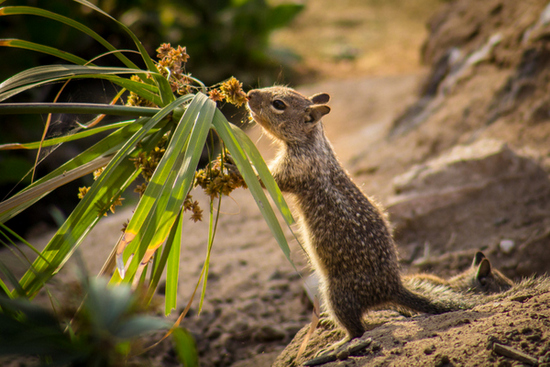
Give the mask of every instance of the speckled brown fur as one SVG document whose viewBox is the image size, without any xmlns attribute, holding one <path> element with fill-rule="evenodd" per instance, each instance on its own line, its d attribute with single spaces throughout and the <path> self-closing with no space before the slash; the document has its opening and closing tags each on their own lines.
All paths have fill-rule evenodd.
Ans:
<svg viewBox="0 0 550 367">
<path fill-rule="evenodd" d="M 321 281 L 321 292 L 329 312 L 347 332 L 349 338 L 361 336 L 366 329 L 362 319 L 367 310 L 386 305 L 400 305 L 419 312 L 440 313 L 460 308 L 458 305 L 435 302 L 410 291 L 403 286 L 400 276 L 396 248 L 385 216 L 378 206 L 365 196 L 342 167 L 324 133 L 321 118 L 331 111 L 326 104 L 330 97 L 326 94 L 318 94 L 308 98 L 285 86 L 252 90 L 248 94 L 248 105 L 252 118 L 281 145 L 277 157 L 271 166 L 271 172 L 282 191 L 290 194 L 295 199 L 297 214 L 301 224 L 303 244 L 313 267 L 319 274 Z"/>
<path fill-rule="evenodd" d="M 403 278 L 405 284 L 407 288 L 416 290 L 423 294 L 432 294 L 435 298 L 442 288 L 437 286 L 442 286 L 458 292 L 462 295 L 467 293 L 482 294 L 487 295 L 504 292 L 512 288 L 514 282 L 492 266 L 490 262 L 482 252 L 478 251 L 474 257 L 471 266 L 463 272 L 447 280 L 431 274 L 423 273 L 408 275 Z"/>
</svg>

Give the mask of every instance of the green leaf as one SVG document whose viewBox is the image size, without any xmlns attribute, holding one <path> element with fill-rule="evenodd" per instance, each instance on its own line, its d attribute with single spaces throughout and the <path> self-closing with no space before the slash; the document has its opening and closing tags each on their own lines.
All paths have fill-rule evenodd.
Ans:
<svg viewBox="0 0 550 367">
<path fill-rule="evenodd" d="M 125 56 L 121 53 L 111 44 L 97 33 L 90 28 L 72 19 L 47 10 L 34 7 L 22 6 L 8 6 L 6 7 L 0 8 L 0 16 L 9 15 L 34 15 L 52 19 L 59 22 L 66 24 L 86 34 L 94 39 L 104 46 L 108 51 L 117 51 L 113 54 L 128 67 L 131 68 L 138 69 L 138 67 Z"/>
<path fill-rule="evenodd" d="M 184 367 L 195 367 L 199 366 L 199 362 L 198 355 L 195 342 L 191 334 L 186 330 L 177 326 L 176 328 L 172 329 L 172 339 L 174 343 L 174 348 L 178 357 L 179 361 L 183 364 Z"/>
<path fill-rule="evenodd" d="M 265 18 L 266 22 L 265 26 L 270 30 L 275 29 L 286 26 L 305 8 L 304 4 L 294 3 L 283 3 L 275 6 L 269 10 L 269 15 Z"/>
<path fill-rule="evenodd" d="M 33 263 L 33 268 L 24 275 L 20 282 L 26 293 L 33 297 L 43 284 L 38 281 L 36 274 L 41 274 L 47 279 L 59 271 L 87 234 L 93 227 L 108 208 L 110 204 L 137 176 L 133 162 L 128 159 L 139 152 L 134 150 L 137 143 L 143 139 L 149 131 L 157 125 L 175 108 L 189 98 L 185 96 L 179 98 L 161 110 L 153 117 L 148 119 L 144 126 L 128 139 L 112 159 L 99 177 L 65 222 L 45 248 L 41 254 L 50 262 L 48 263 L 39 258 Z"/>
<path fill-rule="evenodd" d="M 144 300 L 148 303 L 152 300 L 163 273 L 166 268 L 167 262 L 171 252 L 175 241 L 174 237 L 179 230 L 181 235 L 181 228 L 177 228 L 177 223 L 181 223 L 182 209 L 176 219 L 176 224 L 172 227 L 164 245 L 162 253 L 160 256 L 154 256 L 153 260 L 153 268 L 151 272 L 150 281 L 148 287 L 148 291 Z M 178 255 L 178 261 L 179 259 L 179 253 Z"/>
<path fill-rule="evenodd" d="M 52 146 L 88 137 L 106 131 L 114 129 L 119 129 L 123 127 L 127 126 L 133 123 L 135 121 L 124 121 L 122 122 L 114 123 L 94 128 L 87 129 L 74 134 L 53 138 L 45 140 L 41 142 L 23 143 L 12 143 L 0 145 L 0 150 L 6 150 L 25 149 L 30 150 Z M 2 109 L 2 105 L 0 105 L 0 112 Z"/>
<path fill-rule="evenodd" d="M 73 0 L 96 11 L 107 17 L 116 23 L 131 37 L 139 51 L 147 67 L 154 79 L 159 89 L 163 107 L 164 106 L 173 101 L 175 98 L 168 80 L 158 73 L 157 67 L 148 54 L 145 48 L 137 37 L 128 27 L 111 16 L 93 4 L 86 0 Z"/>
<path fill-rule="evenodd" d="M 269 169 L 255 145 L 246 134 L 239 128 L 233 124 L 229 124 L 233 132 L 247 154 L 254 167 L 255 167 L 259 177 L 263 183 L 275 204 L 289 226 L 295 222 L 290 210 L 286 202 Z"/>
<path fill-rule="evenodd" d="M 0 202 L 0 222 L 4 222 L 10 219 L 48 194 L 55 189 L 65 184 L 92 172 L 106 165 L 112 157 L 107 156 L 105 157 L 99 157 L 89 162 L 84 163 L 75 168 L 70 171 L 62 171 L 55 170 L 56 174 L 52 177 L 47 176 L 48 180 L 37 182 L 27 187 L 9 199 Z"/>
<path fill-rule="evenodd" d="M 57 103 L 6 103 L 0 104 L 0 115 L 5 114 L 36 114 L 59 113 L 108 115 L 119 116 L 153 116 L 161 109 L 157 108 L 117 105 L 94 103 Z"/>
<path fill-rule="evenodd" d="M 135 300 L 135 296 L 131 289 L 128 285 L 121 285 L 114 287 L 109 287 L 107 279 L 101 278 L 91 278 L 86 286 L 87 294 L 86 298 L 84 302 L 84 306 L 92 324 L 95 328 L 114 331 L 123 319 L 124 316 L 130 311 L 131 307 Z"/>
<path fill-rule="evenodd" d="M 249 189 L 253 196 L 260 211 L 286 257 L 292 263 L 290 256 L 290 249 L 280 225 L 267 198 L 264 193 L 260 184 L 246 154 L 231 128 L 229 123 L 225 118 L 222 113 L 218 110 L 215 115 L 212 124 L 231 154 Z"/>
<path fill-rule="evenodd" d="M 87 60 L 84 59 L 72 54 L 52 47 L 18 39 L 0 39 L 0 46 L 26 49 L 42 53 L 51 55 L 76 64 L 82 65 L 87 64 Z"/>
<path fill-rule="evenodd" d="M 146 97 L 155 103 L 160 101 L 158 96 L 151 92 L 151 88 L 145 84 L 133 81 L 129 79 L 119 77 L 114 74 L 144 74 L 143 70 L 118 67 L 105 67 L 74 65 L 69 64 L 65 65 L 47 65 L 31 68 L 23 71 L 8 79 L 0 84 L 0 102 L 26 90 L 49 83 L 70 79 L 85 78 L 94 78 L 105 79 L 117 84 Z"/>
<path fill-rule="evenodd" d="M 172 229 L 166 243 L 166 248 L 169 252 L 167 262 L 165 297 L 165 315 L 169 315 L 173 309 L 177 308 L 178 281 L 179 279 L 180 253 L 182 243 L 181 242 L 183 223 L 183 213 L 180 213 L 178 219 Z"/>
<path fill-rule="evenodd" d="M 131 244 L 124 253 L 124 258 L 133 257 L 127 271 L 129 279 L 133 279 L 138 269 L 142 270 L 145 265 L 165 240 L 173 224 L 194 181 L 194 174 L 210 127 L 216 104 L 199 92 L 192 101 L 175 131 L 167 149 L 147 187 L 124 234 L 123 239 L 119 244 L 118 259 L 117 263 L 120 275 L 125 276 L 123 269 L 122 252 L 129 242 Z"/>
<path fill-rule="evenodd" d="M 2 273 L 12 285 L 13 288 L 16 289 L 22 290 L 15 276 L 8 268 L 4 263 L 0 261 L 0 273 Z M 4 297 L 12 298 L 11 292 L 6 284 L 0 279 L 0 288 L 1 288 L 3 292 L 0 292 L 0 298 L 6 296 Z"/>
<path fill-rule="evenodd" d="M 114 132 L 61 166 L 40 179 L 31 184 L 12 197 L 0 203 L 0 222 L 4 222 L 42 198 L 54 189 L 105 166 L 111 159 L 110 155 L 117 151 L 129 138 L 142 128 L 144 124 L 151 120 L 148 118 L 142 118 L 129 125 Z"/>
<path fill-rule="evenodd" d="M 157 317 L 147 316 L 135 316 L 124 322 L 113 332 L 114 336 L 125 339 L 128 338 L 135 338 L 141 336 L 145 334 L 152 333 L 161 330 L 165 330 L 170 328 L 170 324 L 166 321 L 162 319 Z"/>
</svg>

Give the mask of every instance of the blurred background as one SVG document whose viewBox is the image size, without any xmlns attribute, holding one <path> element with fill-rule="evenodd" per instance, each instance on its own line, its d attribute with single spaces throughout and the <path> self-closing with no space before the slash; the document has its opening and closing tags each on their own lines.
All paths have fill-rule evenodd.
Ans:
<svg viewBox="0 0 550 367">
<path fill-rule="evenodd" d="M 190 57 L 186 70 L 209 86 L 232 76 L 242 81 L 245 90 L 276 83 L 294 86 L 327 80 L 353 77 L 408 74 L 416 72 L 420 67 L 420 47 L 427 34 L 425 24 L 442 0 L 344 0 L 335 5 L 333 1 L 245 0 L 162 0 L 158 1 L 134 0 L 92 0 L 94 4 L 131 28 L 153 57 L 156 49 L 162 43 L 185 46 Z M 104 48 L 94 40 L 64 25 L 41 17 L 21 16 L 7 16 L 0 19 L 0 38 L 18 38 L 66 50 L 85 59 L 91 59 L 104 52 Z M 5 6 L 19 5 L 40 6 L 86 24 L 119 49 L 134 49 L 133 41 L 101 15 L 72 1 L 54 0 L 43 2 L 36 0 L 14 0 L 5 2 Z M 77 201 L 78 187 L 91 184 L 90 177 L 69 184 L 62 201 L 57 191 L 7 224 L 23 236 L 39 223 L 54 225 L 52 213 L 68 214 Z M 8 198 L 30 182 L 30 175 L 26 175 L 33 166 L 36 152 L 4 151 L 0 157 L 0 200 Z M 20 116 L 1 116 L 0 144 L 36 141 L 41 138 L 47 116 Z M 0 53 L 2 64 L 0 80 L 4 80 L 29 67 L 64 62 L 54 57 L 25 50 L 2 47 Z M 70 84 L 60 96 L 59 101 L 88 102 L 108 102 L 117 89 L 108 82 L 91 80 Z M 51 154 L 37 169 L 38 178 L 85 147 L 65 144 L 54 151 L 44 150 L 40 157 Z M 77 122 L 87 121 L 92 116 L 54 115 L 47 136 L 65 134 L 75 128 Z M 16 96 L 11 101 L 53 101 L 62 84 L 55 84 Z M 225 105 L 223 111 L 230 120 L 237 123 L 245 118 L 244 108 L 239 110 Z M 112 55 L 94 61 L 99 65 L 115 66 L 121 64 Z M 138 56 L 132 59 L 140 65 Z M 94 139 L 88 139 L 86 143 L 93 144 Z M 75 191 L 74 198 L 66 194 Z"/>
</svg>

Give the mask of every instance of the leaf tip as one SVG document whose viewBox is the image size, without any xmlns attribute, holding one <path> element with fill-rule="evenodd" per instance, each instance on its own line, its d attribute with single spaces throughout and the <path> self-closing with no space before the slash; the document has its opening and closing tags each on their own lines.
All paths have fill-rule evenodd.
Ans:
<svg viewBox="0 0 550 367">
<path fill-rule="evenodd" d="M 124 279 L 125 275 L 125 265 L 124 263 L 122 254 L 116 256 L 116 260 L 117 268 L 119 272 L 121 279 Z"/>
</svg>

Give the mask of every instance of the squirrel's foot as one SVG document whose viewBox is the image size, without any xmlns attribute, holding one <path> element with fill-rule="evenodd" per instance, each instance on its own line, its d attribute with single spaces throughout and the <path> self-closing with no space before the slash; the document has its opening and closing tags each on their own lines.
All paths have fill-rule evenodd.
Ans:
<svg viewBox="0 0 550 367">
<path fill-rule="evenodd" d="M 323 355 L 326 355 L 332 352 L 334 352 L 336 355 L 338 351 L 346 349 L 345 348 L 347 343 L 349 343 L 352 339 L 351 340 L 349 336 L 347 336 L 338 342 L 334 343 L 331 345 L 318 351 L 315 356 L 315 357 L 319 357 Z"/>
<path fill-rule="evenodd" d="M 367 339 L 359 338 L 351 339 L 346 337 L 338 342 L 333 344 L 330 346 L 319 351 L 314 358 L 305 362 L 303 366 L 315 366 L 337 360 L 344 360 L 353 355 L 362 355 L 361 352 L 372 344 L 372 338 L 365 338 Z"/>
<path fill-rule="evenodd" d="M 318 325 L 326 329 L 332 329 L 336 327 L 337 325 L 335 321 L 331 318 L 329 313 L 327 312 L 322 312 L 319 316 L 319 318 Z"/>
</svg>

